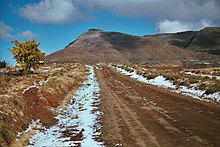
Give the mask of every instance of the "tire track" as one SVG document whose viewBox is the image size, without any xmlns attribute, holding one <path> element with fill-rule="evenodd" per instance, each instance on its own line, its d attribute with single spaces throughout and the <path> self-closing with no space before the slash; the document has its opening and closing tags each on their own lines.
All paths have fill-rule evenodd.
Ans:
<svg viewBox="0 0 220 147">
<path fill-rule="evenodd" d="M 217 132 L 220 128 L 219 113 L 219 107 L 213 104 L 209 104 L 205 102 L 198 101 L 189 97 L 167 91 L 160 88 L 139 82 L 120 74 L 105 66 L 102 66 L 102 70 L 96 70 L 101 89 L 101 95 L 102 101 L 101 106 L 104 113 L 103 124 L 104 134 L 102 138 L 105 142 L 107 146 L 183 146 L 215 146 L 220 144 L 219 140 L 220 138 Z M 115 134 L 115 136 L 110 134 L 109 132 Z M 110 120 L 109 116 L 113 117 Z"/>
<path fill-rule="evenodd" d="M 128 127 L 131 134 L 130 138 L 133 139 L 134 137 L 135 141 L 135 144 L 138 146 L 145 147 L 146 145 L 149 146 L 159 146 L 159 145 L 156 139 L 141 123 L 138 119 L 135 118 L 138 117 L 134 115 L 126 104 L 122 102 L 116 93 L 110 89 L 111 81 L 106 81 L 105 83 L 101 83 L 101 85 L 103 90 L 104 88 L 105 94 L 108 98 L 110 100 L 113 102 L 114 102 L 114 106 L 116 106 L 119 111 L 120 114 L 119 114 L 125 123 L 127 127 Z M 100 76 L 102 75 L 96 74 Z"/>
</svg>

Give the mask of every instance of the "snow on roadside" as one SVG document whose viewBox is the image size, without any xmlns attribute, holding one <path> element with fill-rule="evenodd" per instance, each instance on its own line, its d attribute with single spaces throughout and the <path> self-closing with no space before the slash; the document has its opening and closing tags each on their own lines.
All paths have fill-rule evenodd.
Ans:
<svg viewBox="0 0 220 147">
<path fill-rule="evenodd" d="M 155 78 L 150 80 L 141 75 L 137 74 L 136 70 L 132 69 L 134 70 L 133 72 L 129 72 L 122 68 L 117 67 L 110 65 L 108 66 L 111 67 L 115 69 L 119 72 L 125 75 L 130 76 L 130 77 L 138 80 L 139 81 L 150 84 L 160 87 L 172 90 L 172 91 L 193 97 L 193 98 L 202 99 L 206 99 L 215 101 L 220 102 L 220 92 L 217 92 L 213 94 L 206 95 L 204 90 L 201 90 L 195 88 L 197 87 L 193 86 L 190 88 L 185 86 L 181 86 L 177 87 L 178 86 L 174 85 L 172 81 L 168 80 L 166 80 L 166 78 L 162 76 L 158 76 Z"/>
<path fill-rule="evenodd" d="M 43 80 L 33 85 L 28 87 L 22 91 L 22 95 L 23 94 L 28 90 L 32 88 L 38 88 L 39 89 L 50 80 L 49 79 L 48 77 L 46 80 Z"/>
<path fill-rule="evenodd" d="M 175 90 L 175 92 L 182 93 L 182 94 L 190 96 L 194 98 L 201 99 L 202 97 L 205 93 L 205 91 L 197 89 L 194 88 L 196 87 L 189 88 L 185 86 L 179 86 L 179 88 Z"/>
<path fill-rule="evenodd" d="M 99 85 L 95 76 L 94 69 L 90 66 L 86 66 L 90 69 L 90 73 L 86 81 L 84 81 L 83 85 L 77 90 L 76 95 L 72 97 L 72 98 L 65 108 L 61 108 L 57 110 L 59 115 L 55 118 L 58 120 L 58 123 L 50 127 L 43 130 L 38 130 L 36 134 L 33 135 L 30 139 L 30 146 L 88 146 L 104 146 L 104 143 L 96 140 L 101 134 L 100 130 L 101 126 L 98 121 L 101 114 L 97 109 L 100 102 L 100 90 Z"/>
<path fill-rule="evenodd" d="M 172 89 L 175 89 L 176 87 L 173 83 L 168 80 L 167 80 L 162 76 L 157 76 L 156 78 L 148 80 L 148 79 L 141 75 L 137 74 L 137 72 L 133 69 L 134 71 L 133 72 L 129 72 L 121 68 L 117 67 L 109 66 L 113 68 L 114 68 L 118 71 L 125 75 L 130 76 L 130 77 L 138 80 L 139 81 L 150 84 L 160 87 Z"/>
<path fill-rule="evenodd" d="M 166 78 L 162 76 L 157 76 L 156 78 L 149 80 L 149 83 L 160 87 L 172 89 L 175 89 L 176 87 L 173 83 L 168 80 L 166 80 Z"/>
<path fill-rule="evenodd" d="M 220 102 L 220 92 L 217 92 L 212 94 L 206 95 L 204 95 L 204 98 L 209 99 L 213 99 L 218 102 Z"/>
<path fill-rule="evenodd" d="M 213 78 L 213 77 L 217 79 L 218 80 L 220 80 L 220 76 L 211 75 L 205 74 L 197 74 L 190 72 L 185 72 L 185 74 L 196 76 L 206 77 Z"/>
<path fill-rule="evenodd" d="M 25 131 L 19 132 L 18 131 L 17 137 L 19 137 L 23 135 L 28 133 L 29 132 L 39 129 L 43 129 L 44 128 L 40 122 L 40 121 L 38 118 L 37 120 L 33 121 L 35 120 L 32 120 L 28 127 Z"/>
</svg>

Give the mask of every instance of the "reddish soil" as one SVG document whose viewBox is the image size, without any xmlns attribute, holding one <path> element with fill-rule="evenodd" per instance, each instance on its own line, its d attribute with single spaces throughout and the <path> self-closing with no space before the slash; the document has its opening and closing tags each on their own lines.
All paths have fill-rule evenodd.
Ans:
<svg viewBox="0 0 220 147">
<path fill-rule="evenodd" d="M 52 111 L 51 110 L 57 107 L 63 107 L 68 101 L 70 96 L 74 95 L 75 91 L 86 77 L 87 72 L 85 66 L 77 63 L 66 63 L 63 64 L 46 65 L 36 70 L 36 74 L 19 75 L 15 75 L 9 71 L 12 70 L 17 71 L 19 68 L 6 68 L 1 70 L 0 77 L 0 142 L 0 146 L 8 146 L 14 142 L 20 144 L 26 144 L 28 137 L 32 132 L 22 135 L 19 139 L 15 141 L 17 133 L 26 129 L 32 120 L 40 119 L 41 122 L 46 126 L 51 125 L 57 121 L 54 118 L 56 112 Z"/>
<path fill-rule="evenodd" d="M 49 92 L 39 89 L 35 87 L 28 89 L 23 95 L 25 103 L 25 115 L 26 117 L 29 121 L 32 120 L 40 119 L 41 123 L 43 123 L 45 126 L 54 124 L 56 121 L 55 116 L 52 111 L 51 109 L 54 108 L 58 107 L 64 99 L 68 92 L 75 89 L 79 86 L 80 82 L 78 80 L 78 82 L 66 85 L 67 90 L 65 91 L 61 89 L 56 91 L 57 92 Z M 22 125 L 23 130 L 24 129 L 27 127 L 27 123 L 26 123 Z"/>
<path fill-rule="evenodd" d="M 215 104 L 194 99 L 190 97 L 175 93 L 150 85 L 142 83 L 116 72 L 115 70 L 102 65 L 102 69 L 95 70 L 96 72 L 101 89 L 101 110 L 104 114 L 102 120 L 102 134 L 101 138 L 107 146 L 126 146 L 124 147 L 133 146 L 179 146 L 220 146 L 220 106 Z"/>
<path fill-rule="evenodd" d="M 55 122 L 55 118 L 53 118 L 53 116 L 52 112 L 48 109 L 49 107 L 49 105 L 48 98 L 50 98 L 49 102 L 50 101 L 54 100 L 54 104 L 58 104 L 59 98 L 55 96 L 57 95 L 50 94 L 43 92 L 41 93 L 39 89 L 35 88 L 31 88 L 28 90 L 23 94 L 26 105 L 25 104 L 25 109 L 26 117 L 28 117 L 28 119 L 32 120 L 40 119 L 42 123 L 43 123 L 46 125 L 52 124 Z M 46 95 L 47 97 L 42 98 L 41 95 Z M 25 126 L 26 128 L 26 123 Z M 52 105 L 54 106 L 56 105 Z"/>
</svg>

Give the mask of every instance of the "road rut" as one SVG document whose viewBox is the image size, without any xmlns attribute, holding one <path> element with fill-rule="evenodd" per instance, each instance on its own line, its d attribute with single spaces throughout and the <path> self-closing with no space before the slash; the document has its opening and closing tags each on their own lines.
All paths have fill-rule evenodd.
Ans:
<svg viewBox="0 0 220 147">
<path fill-rule="evenodd" d="M 100 66 L 96 70 L 97 77 L 101 88 L 101 104 L 100 109 L 104 114 L 102 120 L 102 135 L 101 139 L 105 142 L 106 146 L 138 146 L 142 147 L 147 146 L 220 146 L 220 106 L 215 104 L 210 103 L 194 99 L 190 97 L 179 94 L 150 85 L 139 82 L 117 72 L 112 68 L 105 66 Z"/>
</svg>

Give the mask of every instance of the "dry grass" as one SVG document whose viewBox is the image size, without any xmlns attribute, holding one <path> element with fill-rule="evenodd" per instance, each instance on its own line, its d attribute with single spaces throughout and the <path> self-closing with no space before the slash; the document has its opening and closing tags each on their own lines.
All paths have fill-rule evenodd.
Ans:
<svg viewBox="0 0 220 147">
<path fill-rule="evenodd" d="M 205 92 L 207 94 L 212 94 L 216 92 L 220 92 L 220 82 L 215 82 L 217 83 L 212 84 L 209 86 L 207 88 Z"/>
<path fill-rule="evenodd" d="M 12 129 L 14 128 L 11 128 L 10 124 L 12 120 L 13 119 L 9 116 L 0 112 L 0 140 L 1 142 L 5 142 L 4 145 L 5 146 L 11 142 L 15 139 L 15 130 Z"/>
<path fill-rule="evenodd" d="M 29 120 L 24 116 L 26 115 L 25 108 L 25 103 L 23 97 L 23 91 L 31 86 L 37 85 L 39 86 L 42 81 L 47 81 L 41 87 L 41 89 L 47 92 L 60 93 L 58 92 L 63 91 L 68 92 L 68 88 L 65 87 L 69 84 L 67 83 L 72 83 L 82 81 L 86 78 L 86 68 L 84 65 L 75 63 L 70 63 L 66 64 L 61 64 L 41 67 L 43 68 L 38 69 L 37 74 L 33 74 L 20 76 L 0 74 L 0 142 L 0 146 L 8 146 L 15 138 L 17 131 L 22 128 L 18 127 L 29 123 Z"/>
<path fill-rule="evenodd" d="M 153 79 L 157 77 L 159 75 L 152 73 L 144 73 L 143 76 L 148 79 L 151 80 L 149 79 Z"/>
<path fill-rule="evenodd" d="M 176 86 L 185 86 L 190 88 L 196 86 L 195 89 L 205 90 L 206 95 L 207 94 L 212 94 L 216 92 L 220 92 L 220 81 L 215 77 L 209 78 L 211 77 L 205 76 L 198 76 L 201 75 L 220 76 L 220 68 L 214 68 L 194 69 L 184 69 L 180 67 L 160 66 L 151 66 L 131 65 L 128 64 L 124 65 L 125 64 L 119 65 L 115 64 L 114 66 L 117 67 L 122 68 L 129 72 L 134 70 L 132 69 L 136 69 L 137 74 L 142 75 L 146 78 L 149 79 L 153 79 L 158 76 L 163 76 L 168 80 L 172 81 Z M 187 72 L 191 72 L 195 74 L 197 75 L 191 75 L 184 73 Z"/>
</svg>

